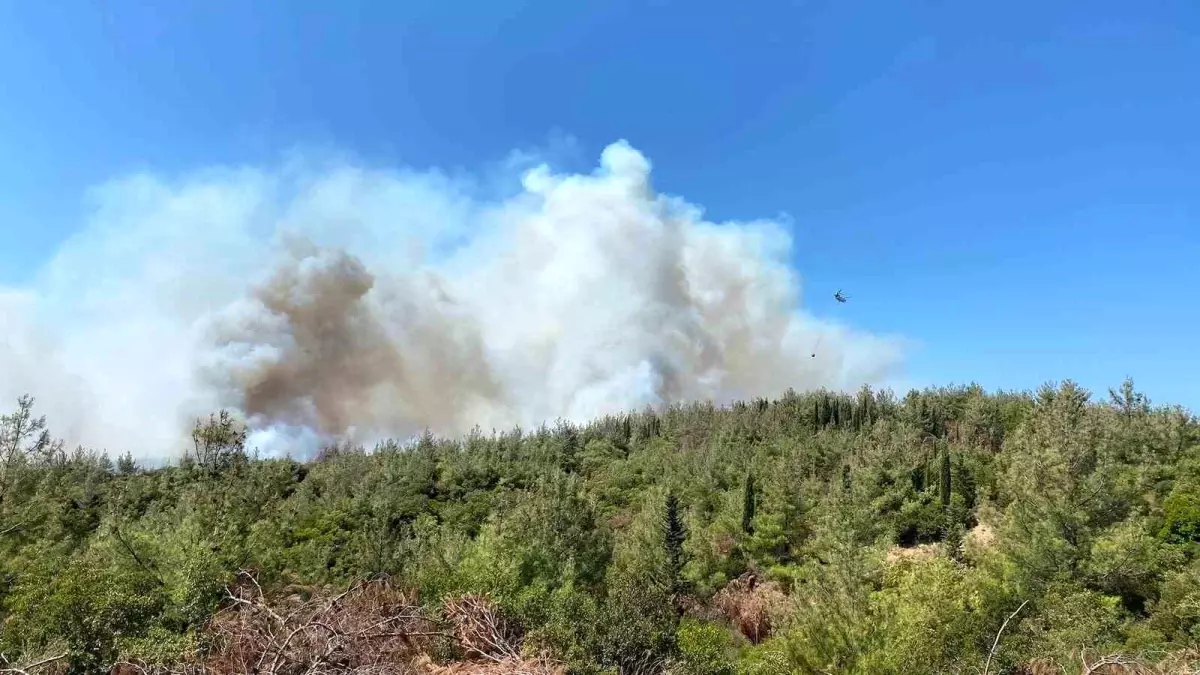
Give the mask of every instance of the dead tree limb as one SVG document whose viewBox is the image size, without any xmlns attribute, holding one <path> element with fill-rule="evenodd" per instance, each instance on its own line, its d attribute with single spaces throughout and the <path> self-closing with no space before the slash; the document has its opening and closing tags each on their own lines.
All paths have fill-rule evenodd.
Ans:
<svg viewBox="0 0 1200 675">
<path fill-rule="evenodd" d="M 1083 675 L 1092 675 L 1097 672 L 1102 668 L 1109 665 L 1117 665 L 1124 666 L 1136 664 L 1137 661 L 1121 654 L 1111 654 L 1101 658 L 1089 666 L 1086 661 L 1086 657 L 1081 649 L 1081 659 L 1086 669 Z"/>
<path fill-rule="evenodd" d="M 7 658 L 0 654 L 0 674 L 9 675 L 33 675 L 34 670 L 66 658 L 68 654 L 65 652 L 59 655 L 42 659 L 33 663 L 21 666 L 13 665 L 9 664 Z"/>
<path fill-rule="evenodd" d="M 997 633 L 985 663 L 985 667 L 983 671 L 983 675 L 988 675 L 990 664 L 997 650 L 1001 636 L 1009 623 L 1026 605 L 1029 601 L 1025 599 L 1020 606 L 1005 619 Z"/>
</svg>

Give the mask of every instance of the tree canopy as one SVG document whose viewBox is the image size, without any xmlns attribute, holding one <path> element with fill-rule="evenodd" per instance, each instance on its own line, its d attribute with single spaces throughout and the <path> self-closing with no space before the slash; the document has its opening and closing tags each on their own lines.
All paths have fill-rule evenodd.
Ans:
<svg viewBox="0 0 1200 675">
<path fill-rule="evenodd" d="M 1153 405 L 1128 382 L 1100 401 L 1071 381 L 1030 392 L 986 392 L 977 385 L 912 391 L 900 399 L 885 391 L 795 393 L 722 407 L 697 403 L 612 416 L 580 426 L 566 424 L 445 439 L 429 436 L 367 448 L 331 445 L 310 461 L 256 457 L 239 422 L 226 412 L 197 422 L 192 444 L 179 463 L 144 469 L 131 456 L 65 449 L 27 396 L 0 423 L 0 672 L 236 672 L 469 672 L 454 668 L 543 668 L 546 672 L 827 673 L 1090 672 L 1135 662 L 1146 672 L 1192 672 L 1200 662 L 1200 423 L 1184 408 Z"/>
</svg>

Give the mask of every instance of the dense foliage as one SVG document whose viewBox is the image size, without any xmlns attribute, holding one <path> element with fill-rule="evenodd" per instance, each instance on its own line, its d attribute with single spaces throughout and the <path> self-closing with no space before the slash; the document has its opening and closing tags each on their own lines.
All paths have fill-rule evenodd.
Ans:
<svg viewBox="0 0 1200 675">
<path fill-rule="evenodd" d="M 237 421 L 225 414 L 197 424 L 193 447 L 177 465 L 155 469 L 56 444 L 26 398 L 0 424 L 0 633 L 1 666 L 64 656 L 48 664 L 77 673 L 108 672 L 114 663 L 185 664 L 213 648 L 213 614 L 231 604 L 240 571 L 251 570 L 265 597 L 323 597 L 360 580 L 386 578 L 439 626 L 464 602 L 491 603 L 528 654 L 539 653 L 576 672 L 825 673 L 992 672 L 1081 672 L 1101 658 L 1183 664 L 1200 641 L 1200 424 L 1183 408 L 1154 407 L 1128 383 L 1100 403 L 1071 382 L 1030 393 L 986 393 L 976 386 L 914 392 L 898 400 L 887 392 L 788 394 L 724 408 L 697 404 L 606 418 L 583 427 L 567 425 L 446 440 L 431 437 L 373 448 L 329 447 L 311 462 L 255 458 Z M 441 663 L 473 657 L 452 643 L 429 655 Z"/>
</svg>

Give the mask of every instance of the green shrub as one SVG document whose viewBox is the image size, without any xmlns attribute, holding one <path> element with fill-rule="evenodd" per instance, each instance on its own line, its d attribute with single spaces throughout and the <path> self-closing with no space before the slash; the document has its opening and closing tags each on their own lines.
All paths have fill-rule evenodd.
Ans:
<svg viewBox="0 0 1200 675">
<path fill-rule="evenodd" d="M 680 660 L 684 671 L 690 675 L 732 675 L 734 671 L 734 654 L 732 637 L 727 629 L 714 623 L 700 621 L 690 618 L 682 621 L 678 627 L 676 637 Z"/>
<path fill-rule="evenodd" d="M 146 571 L 116 564 L 98 555 L 84 554 L 69 561 L 60 568 L 46 567 L 20 581 L 5 603 L 10 614 L 4 625 L 3 643 L 39 651 L 60 643 L 65 644 L 74 668 L 80 673 L 105 672 L 118 655 L 118 640 L 143 636 L 167 605 L 160 582 Z"/>
<path fill-rule="evenodd" d="M 776 638 L 771 638 L 758 645 L 745 648 L 742 652 L 735 666 L 735 675 L 790 675 L 794 670 L 789 659 L 786 645 L 784 641 Z"/>
<path fill-rule="evenodd" d="M 1176 544 L 1200 542 L 1200 487 L 1190 481 L 1179 481 L 1163 504 L 1163 508 L 1165 521 L 1159 534 L 1160 538 L 1167 542 Z"/>
</svg>

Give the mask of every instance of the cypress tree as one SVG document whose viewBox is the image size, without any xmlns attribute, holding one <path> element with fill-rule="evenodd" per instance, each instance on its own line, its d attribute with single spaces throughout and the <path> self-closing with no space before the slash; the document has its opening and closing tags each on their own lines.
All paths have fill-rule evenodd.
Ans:
<svg viewBox="0 0 1200 675">
<path fill-rule="evenodd" d="M 647 413 L 642 425 L 641 435 L 646 439 L 658 436 L 661 434 L 660 420 L 656 414 L 652 413 Z"/>
<path fill-rule="evenodd" d="M 686 539 L 686 529 L 681 516 L 679 500 L 674 493 L 668 493 L 666 500 L 666 510 L 664 526 L 664 543 L 667 555 L 667 572 L 672 595 L 677 599 L 684 594 L 686 590 L 682 573 L 685 561 L 683 546 Z"/>
<path fill-rule="evenodd" d="M 564 471 L 572 472 L 577 469 L 580 441 L 577 429 L 569 423 L 560 421 L 556 430 L 559 440 L 559 464 Z"/>
<path fill-rule="evenodd" d="M 872 396 L 869 386 L 864 385 L 859 394 L 858 400 L 860 412 L 859 417 L 860 425 L 869 427 L 872 423 Z"/>
<path fill-rule="evenodd" d="M 948 506 L 950 502 L 951 490 L 951 461 L 949 448 L 946 448 L 942 454 L 941 465 L 941 499 L 943 506 Z"/>
<path fill-rule="evenodd" d="M 742 531 L 751 535 L 754 533 L 754 520 L 756 509 L 756 491 L 753 474 L 748 472 L 745 484 L 744 491 L 742 522 Z"/>
</svg>

